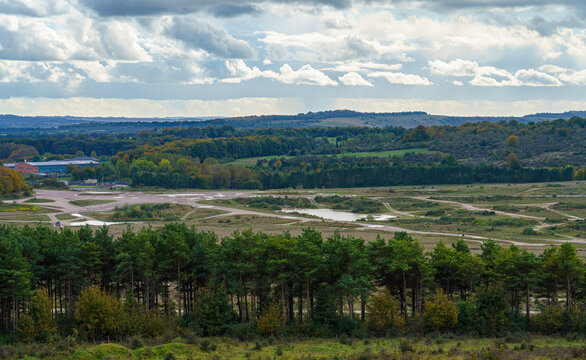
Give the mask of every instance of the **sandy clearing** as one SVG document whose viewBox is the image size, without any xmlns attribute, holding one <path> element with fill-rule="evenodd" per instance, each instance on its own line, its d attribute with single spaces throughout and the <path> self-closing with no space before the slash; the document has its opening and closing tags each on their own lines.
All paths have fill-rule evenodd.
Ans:
<svg viewBox="0 0 586 360">
<path fill-rule="evenodd" d="M 171 202 L 191 206 L 195 208 L 183 216 L 183 220 L 199 208 L 216 209 L 227 213 L 211 216 L 205 218 L 214 218 L 238 215 L 251 215 L 293 220 L 292 222 L 279 225 L 284 226 L 315 221 L 315 218 L 287 215 L 250 210 L 217 205 L 199 204 L 201 200 L 228 199 L 254 196 L 258 193 L 251 191 L 232 191 L 212 192 L 208 191 L 170 194 L 158 194 L 138 192 L 120 192 L 104 195 L 81 193 L 75 191 L 37 190 L 35 196 L 39 198 L 45 198 L 54 200 L 53 206 L 60 209 L 59 213 L 47 214 L 53 223 L 57 221 L 56 214 L 73 214 L 110 211 L 117 207 L 121 207 L 126 204 L 131 205 L 149 203 L 166 203 Z M 463 238 L 470 241 L 482 241 L 490 239 L 488 237 L 466 234 L 421 231 L 402 228 L 397 226 L 378 224 L 359 224 L 355 222 L 348 222 L 334 221 L 338 223 L 346 223 L 354 225 L 359 225 L 358 229 L 366 231 L 405 232 L 418 235 L 441 236 L 457 238 Z M 547 239 L 530 239 L 540 243 L 522 242 L 506 239 L 490 238 L 498 242 L 508 243 L 523 246 L 543 247 L 548 246 L 552 243 L 558 243 L 568 241 L 582 243 L 586 243 L 585 239 L 571 238 L 567 240 Z M 484 209 L 469 204 L 445 200 L 436 200 L 423 196 L 411 197 L 418 200 L 455 204 L 471 211 L 494 211 L 491 209 Z M 111 203 L 81 207 L 71 204 L 72 200 L 113 200 Z M 496 211 L 495 213 L 507 216 L 540 220 L 544 218 Z M 415 216 L 408 213 L 395 210 L 388 204 L 387 208 L 397 214 L 405 216 Z M 79 222 L 79 218 L 60 222 L 65 226 L 71 226 L 73 222 Z M 87 223 L 91 225 L 99 221 L 90 217 L 83 215 Z M 333 221 L 319 219 L 322 221 L 335 223 Z M 542 224 L 546 227 L 554 225 Z"/>
<path fill-rule="evenodd" d="M 451 204 L 459 206 L 466 210 L 471 211 L 489 211 L 499 215 L 512 217 L 515 218 L 522 218 L 542 221 L 546 219 L 542 217 L 537 217 L 528 215 L 518 214 L 501 211 L 486 208 L 482 208 L 475 206 L 471 204 L 454 201 L 448 200 L 431 199 L 430 197 L 426 196 L 413 196 L 412 199 L 431 202 Z"/>
</svg>

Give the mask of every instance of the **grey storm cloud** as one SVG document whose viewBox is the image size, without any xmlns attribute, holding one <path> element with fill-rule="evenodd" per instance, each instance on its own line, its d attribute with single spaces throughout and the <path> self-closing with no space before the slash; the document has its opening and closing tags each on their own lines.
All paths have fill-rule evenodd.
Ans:
<svg viewBox="0 0 586 360">
<path fill-rule="evenodd" d="M 40 61 L 51 60 L 62 60 L 66 58 L 66 45 L 58 40 L 54 39 L 41 38 L 33 36 L 28 36 L 31 29 L 27 28 L 17 30 L 17 31 L 6 28 L 0 25 L 0 59 L 15 60 Z"/>
<path fill-rule="evenodd" d="M 585 23 L 584 20 L 574 15 L 570 17 L 560 20 L 549 20 L 539 15 L 529 20 L 527 26 L 529 29 L 537 31 L 541 36 L 547 36 L 551 35 L 556 32 L 559 28 L 563 27 L 570 28 L 578 28 L 583 27 Z"/>
<path fill-rule="evenodd" d="M 207 11 L 219 17 L 229 17 L 258 12 L 260 8 L 256 5 L 267 2 L 291 4 L 325 5 L 337 8 L 347 8 L 353 5 L 366 4 L 376 4 L 399 5 L 413 2 L 413 0 L 245 0 L 241 1 L 229 0 L 127 0 L 123 1 L 117 0 L 78 0 L 84 5 L 92 9 L 102 16 L 123 16 L 152 15 L 164 13 L 182 14 L 203 11 Z M 527 6 L 562 5 L 586 11 L 586 2 L 579 0 L 418 0 L 422 7 L 439 10 L 454 9 L 485 8 L 505 8 Z M 5 2 L 11 0 L 0 0 Z"/>
<path fill-rule="evenodd" d="M 182 41 L 188 46 L 195 49 L 202 49 L 221 58 L 231 58 L 250 59 L 255 57 L 255 52 L 251 46 L 246 42 L 233 37 L 224 30 L 215 28 L 208 24 L 191 19 L 179 18 L 175 18 L 172 23 L 166 30 L 167 35 L 178 39 Z"/>
<path fill-rule="evenodd" d="M 261 9 L 256 6 L 247 4 L 243 5 L 227 4 L 222 4 L 212 9 L 211 12 L 214 16 L 219 17 L 224 17 L 228 18 L 235 17 L 242 15 L 246 15 L 257 14 L 261 12 Z"/>
<path fill-rule="evenodd" d="M 7 14 L 28 16 L 35 17 L 40 17 L 58 14 L 65 12 L 65 2 L 61 0 L 48 0 L 41 2 L 30 3 L 25 0 L 0 0 L 0 14 Z"/>
<path fill-rule="evenodd" d="M 123 1 L 117 0 L 80 0 L 80 3 L 92 9 L 102 16 L 123 16 L 154 15 L 164 13 L 184 14 L 202 11 L 208 11 L 215 15 L 226 17 L 252 13 L 260 11 L 260 9 L 254 5 L 268 1 L 256 0 L 239 1 L 229 0 L 127 0 Z M 291 4 L 292 3 L 316 5 L 328 5 L 337 8 L 346 8 L 352 5 L 353 0 L 273 0 L 268 2 Z"/>
</svg>

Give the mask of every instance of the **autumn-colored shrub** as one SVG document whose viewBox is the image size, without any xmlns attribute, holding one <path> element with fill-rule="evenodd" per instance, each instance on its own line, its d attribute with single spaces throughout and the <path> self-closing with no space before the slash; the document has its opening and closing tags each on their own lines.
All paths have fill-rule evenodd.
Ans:
<svg viewBox="0 0 586 360">
<path fill-rule="evenodd" d="M 42 341 L 48 341 L 52 335 L 56 333 L 57 327 L 52 315 L 52 310 L 51 301 L 44 290 L 39 290 L 32 298 L 29 307 L 29 313 L 22 316 L 19 321 L 18 336 L 21 341 L 29 341 L 33 340 Z"/>
<path fill-rule="evenodd" d="M 265 335 L 273 335 L 283 328 L 283 319 L 282 308 L 278 302 L 273 302 L 265 309 L 258 318 L 257 323 L 258 333 Z"/>
<path fill-rule="evenodd" d="M 400 310 L 400 305 L 397 299 L 392 296 L 387 290 L 374 294 L 369 300 L 367 307 L 367 311 L 368 315 L 366 321 L 366 325 L 368 330 L 379 336 L 385 335 L 389 332 L 395 334 L 402 332 L 404 328 L 404 320 Z"/>
<path fill-rule="evenodd" d="M 440 290 L 438 290 L 431 300 L 425 302 L 425 308 L 423 313 L 423 317 L 426 329 L 429 331 L 452 331 L 458 322 L 458 310 L 455 302 L 451 300 Z"/>
<path fill-rule="evenodd" d="M 83 291 L 75 305 L 77 312 L 75 318 L 77 323 L 76 328 L 80 336 L 85 339 L 97 341 L 101 340 L 118 338 L 122 333 L 122 327 L 121 325 L 124 321 L 124 313 L 120 301 L 114 297 L 102 292 L 98 287 L 92 287 Z"/>
</svg>

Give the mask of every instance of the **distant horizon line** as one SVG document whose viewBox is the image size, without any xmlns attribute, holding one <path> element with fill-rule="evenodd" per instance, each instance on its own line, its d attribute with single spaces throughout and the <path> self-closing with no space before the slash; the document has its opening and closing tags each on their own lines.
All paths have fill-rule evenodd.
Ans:
<svg viewBox="0 0 586 360">
<path fill-rule="evenodd" d="M 530 113 L 523 115 L 459 115 L 437 114 L 430 113 L 426 111 L 407 111 L 385 112 L 387 111 L 375 112 L 360 111 L 349 109 L 335 109 L 333 110 L 307 111 L 295 114 L 289 113 L 247 114 L 249 115 L 231 116 L 212 115 L 208 116 L 170 116 L 166 117 L 156 116 L 98 116 L 56 115 L 22 115 L 7 113 L 0 114 L 0 121 L 7 117 L 22 118 L 47 118 L 79 120 L 104 119 L 104 120 L 113 119 L 120 119 L 164 121 L 183 121 L 198 120 L 202 121 L 254 117 L 263 117 L 280 116 L 291 117 L 314 114 L 320 114 L 340 112 L 351 112 L 358 115 L 362 114 L 379 115 L 418 115 L 441 116 L 459 118 L 524 118 L 542 115 L 569 115 L 575 113 L 586 113 L 586 110 L 569 110 L 562 112 L 542 112 Z"/>
</svg>

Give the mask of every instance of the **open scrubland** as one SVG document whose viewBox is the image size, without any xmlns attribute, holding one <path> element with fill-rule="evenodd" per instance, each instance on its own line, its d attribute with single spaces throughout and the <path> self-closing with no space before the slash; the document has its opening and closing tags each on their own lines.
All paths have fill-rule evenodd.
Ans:
<svg viewBox="0 0 586 360">
<path fill-rule="evenodd" d="M 304 227 L 311 226 L 328 235 L 338 231 L 371 240 L 380 234 L 386 236 L 398 231 L 406 231 L 431 249 L 438 240 L 450 241 L 463 238 L 474 251 L 479 251 L 482 240 L 491 239 L 503 244 L 515 244 L 535 251 L 567 241 L 572 242 L 582 256 L 586 247 L 585 202 L 586 182 L 563 182 L 558 183 L 449 185 L 307 190 L 296 189 L 264 191 L 183 191 L 79 192 L 72 191 L 38 190 L 35 198 L 5 201 L 0 216 L 1 221 L 13 223 L 32 224 L 39 222 L 49 225 L 59 220 L 65 226 L 77 226 L 86 224 L 97 226 L 108 224 L 112 234 L 121 234 L 129 225 L 136 229 L 147 225 L 157 227 L 172 221 L 182 221 L 199 229 L 213 231 L 222 236 L 237 230 L 251 229 L 271 233 L 290 232 L 298 235 Z"/>
</svg>

